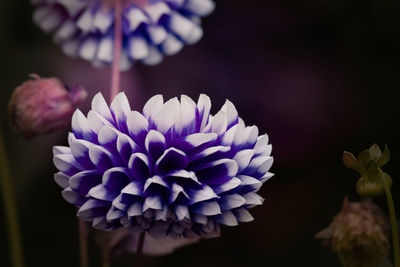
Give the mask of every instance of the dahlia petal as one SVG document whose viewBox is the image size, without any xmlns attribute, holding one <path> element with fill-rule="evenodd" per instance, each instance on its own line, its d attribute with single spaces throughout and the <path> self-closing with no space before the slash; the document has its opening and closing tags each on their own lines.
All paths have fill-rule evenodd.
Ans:
<svg viewBox="0 0 400 267">
<path fill-rule="evenodd" d="M 205 225 L 207 224 L 208 218 L 207 216 L 200 214 L 194 214 L 194 216 L 192 216 L 193 222 Z"/>
<path fill-rule="evenodd" d="M 69 39 L 62 43 L 61 47 L 63 52 L 68 56 L 72 57 L 74 58 L 78 56 L 79 45 L 80 43 L 78 39 Z"/>
<path fill-rule="evenodd" d="M 221 109 L 224 113 L 226 117 L 227 123 L 227 127 L 228 129 L 232 127 L 234 125 L 238 123 L 238 113 L 233 103 L 228 100 L 227 99 L 224 105 L 223 105 Z"/>
<path fill-rule="evenodd" d="M 65 40 L 70 38 L 76 33 L 77 29 L 73 20 L 71 19 L 69 19 L 63 23 L 57 30 L 54 36 L 57 41 L 61 40 Z"/>
<path fill-rule="evenodd" d="M 216 141 L 218 136 L 214 133 L 196 133 L 187 136 L 179 140 L 178 139 L 174 145 L 174 147 L 175 147 L 185 152 L 186 153 L 190 153 L 198 149 L 203 148 L 210 145 Z"/>
<path fill-rule="evenodd" d="M 190 219 L 189 211 L 188 206 L 181 205 L 177 205 L 175 208 L 175 211 L 178 221 L 181 221 L 187 218 L 188 219 Z"/>
<path fill-rule="evenodd" d="M 123 203 L 123 201 L 128 202 L 130 201 L 126 201 L 127 199 L 126 200 L 128 194 L 123 194 L 121 190 L 121 194 L 118 195 L 112 202 L 112 206 L 124 211 L 126 211 L 129 207 L 129 205 L 125 203 Z M 123 196 L 125 196 L 125 200 L 123 200 Z M 129 200 L 132 200 L 132 196 L 131 199 Z"/>
<path fill-rule="evenodd" d="M 134 36 L 129 39 L 129 53 L 132 58 L 136 60 L 140 60 L 145 58 L 148 56 L 149 52 L 149 48 L 146 40 L 142 37 L 136 37 Z"/>
<path fill-rule="evenodd" d="M 121 158 L 125 164 L 128 164 L 130 158 L 132 154 L 136 152 L 138 149 L 138 148 L 134 141 L 128 136 L 124 134 L 119 134 L 117 140 L 117 149 Z"/>
<path fill-rule="evenodd" d="M 213 1 L 209 0 L 187 0 L 185 3 L 184 8 L 189 11 L 201 16 L 206 16 L 213 12 L 213 11 L 215 8 L 215 4 Z"/>
<path fill-rule="evenodd" d="M 168 184 L 165 182 L 163 178 L 157 175 L 154 176 L 146 180 L 144 187 L 144 191 L 147 192 L 150 187 L 154 187 L 155 186 L 159 188 L 160 186 L 166 188 L 168 188 Z"/>
<path fill-rule="evenodd" d="M 146 198 L 143 205 L 143 211 L 145 211 L 150 208 L 153 209 L 157 210 L 161 210 L 162 208 L 162 200 L 160 196 L 150 196 Z"/>
<path fill-rule="evenodd" d="M 148 17 L 138 8 L 134 7 L 130 7 L 125 13 L 125 18 L 126 18 L 128 22 L 128 26 L 129 32 L 133 32 L 134 31 L 143 23 L 148 23 L 149 21 Z"/>
<path fill-rule="evenodd" d="M 215 133 L 219 136 L 225 133 L 227 129 L 228 124 L 227 119 L 223 111 L 219 111 L 213 118 L 212 122 L 211 123 L 211 132 Z"/>
<path fill-rule="evenodd" d="M 149 166 L 150 168 L 150 163 L 149 158 L 144 154 L 140 153 L 136 153 L 131 155 L 130 160 L 129 158 L 128 166 L 131 172 L 132 177 L 135 179 L 139 180 L 143 180 L 149 177 L 151 173 L 150 174 Z"/>
<path fill-rule="evenodd" d="M 89 142 L 84 140 L 78 139 L 71 139 L 70 143 L 71 149 L 70 149 L 73 155 L 77 161 L 81 163 L 84 167 L 91 168 L 95 167 L 94 166 L 89 157 L 89 148 L 93 144 Z"/>
<path fill-rule="evenodd" d="M 104 98 L 100 92 L 94 96 L 94 97 L 91 104 L 91 109 L 99 114 L 109 122 L 111 123 L 114 121 L 110 110 Z"/>
<path fill-rule="evenodd" d="M 172 12 L 170 16 L 170 18 L 168 26 L 169 30 L 174 33 L 186 42 L 186 41 L 192 32 L 192 31 L 195 26 L 193 22 L 185 17 L 176 12 Z"/>
<path fill-rule="evenodd" d="M 210 98 L 206 95 L 205 94 L 201 94 L 198 100 L 197 107 L 199 114 L 199 120 L 200 125 L 199 129 L 200 133 L 205 127 L 208 121 L 210 113 L 211 107 L 211 102 Z"/>
<path fill-rule="evenodd" d="M 62 197 L 68 202 L 76 206 L 81 206 L 86 200 L 86 198 L 71 189 L 72 188 L 66 187 L 62 192 Z"/>
<path fill-rule="evenodd" d="M 261 205 L 263 203 L 264 199 L 256 193 L 252 192 L 251 192 L 244 195 L 243 196 L 246 200 L 246 205 Z"/>
<path fill-rule="evenodd" d="M 93 21 L 93 17 L 92 13 L 90 9 L 87 9 L 80 17 L 77 22 L 77 25 L 81 31 L 85 33 L 89 31 L 92 27 Z"/>
<path fill-rule="evenodd" d="M 152 41 L 155 45 L 158 45 L 165 41 L 165 40 L 167 37 L 167 33 L 164 27 L 156 25 L 149 25 L 148 30 L 149 35 Z"/>
<path fill-rule="evenodd" d="M 144 59 L 142 61 L 144 64 L 152 66 L 155 65 L 159 64 L 163 59 L 164 58 L 162 54 L 161 53 L 158 48 L 151 46 L 150 45 L 148 56 Z"/>
<path fill-rule="evenodd" d="M 238 165 L 238 173 L 241 173 L 249 164 L 254 154 L 254 151 L 251 149 L 245 149 L 247 150 L 242 150 L 237 153 L 236 154 L 233 158 L 237 163 Z"/>
<path fill-rule="evenodd" d="M 133 139 L 138 142 L 138 141 L 142 144 L 144 144 L 145 137 L 148 131 L 148 129 L 149 125 L 147 120 L 143 115 L 136 111 L 131 111 L 128 116 L 127 121 L 128 132 Z"/>
<path fill-rule="evenodd" d="M 215 155 L 215 154 L 228 152 L 230 149 L 230 147 L 228 146 L 213 146 L 208 148 L 207 148 L 191 155 L 189 160 L 192 162 L 197 160 L 201 160 Z"/>
<path fill-rule="evenodd" d="M 269 139 L 267 134 L 265 134 L 263 135 L 258 137 L 254 148 L 255 154 L 256 155 L 262 154 L 265 150 L 266 146 L 267 147 Z"/>
<path fill-rule="evenodd" d="M 185 153 L 175 148 L 172 147 L 168 149 L 164 151 L 164 152 L 155 163 L 155 171 L 158 173 L 164 174 L 168 173 L 172 170 L 176 170 L 183 169 L 188 165 L 188 159 Z"/>
<path fill-rule="evenodd" d="M 76 138 L 81 139 L 87 140 L 89 141 L 96 140 L 96 138 L 95 134 L 90 128 L 88 121 L 81 111 L 78 108 L 73 114 L 71 123 L 72 125 L 72 131 L 74 134 Z"/>
<path fill-rule="evenodd" d="M 213 189 L 215 193 L 219 194 L 227 192 L 236 188 L 241 185 L 241 180 L 235 177 L 220 185 L 214 186 Z"/>
<path fill-rule="evenodd" d="M 166 146 L 166 142 L 165 138 L 160 132 L 153 130 L 152 130 L 148 132 L 148 133 L 145 140 L 145 146 L 146 150 L 151 157 L 155 160 L 156 160 L 162 155 L 164 151 Z"/>
<path fill-rule="evenodd" d="M 227 226 L 234 226 L 238 225 L 238 222 L 234 214 L 230 211 L 226 211 L 222 213 L 222 214 L 215 217 L 215 220 L 220 223 Z"/>
<path fill-rule="evenodd" d="M 266 174 L 262 177 L 260 178 L 260 182 L 263 183 L 265 182 L 274 176 L 274 174 L 269 172 L 266 173 L 268 174 Z"/>
<path fill-rule="evenodd" d="M 99 144 L 105 147 L 111 151 L 116 149 L 118 136 L 119 134 L 118 130 L 110 126 L 106 125 L 104 125 L 100 130 L 98 134 L 98 140 Z"/>
<path fill-rule="evenodd" d="M 224 195 L 218 202 L 222 211 L 228 211 L 233 209 L 238 208 L 246 204 L 246 199 L 240 195 L 238 194 L 233 194 L 231 195 Z"/>
<path fill-rule="evenodd" d="M 165 15 L 168 15 L 171 11 L 169 7 L 165 3 L 161 2 L 157 2 L 157 3 L 149 5 L 145 7 L 145 10 L 147 14 L 150 18 L 152 22 L 157 23 L 158 23 L 161 17 Z"/>
<path fill-rule="evenodd" d="M 186 179 L 187 179 L 196 183 L 197 184 L 201 184 L 196 176 L 197 175 L 193 172 L 189 172 L 185 170 L 176 170 L 178 171 L 173 171 L 168 174 L 167 177 L 181 178 Z"/>
<path fill-rule="evenodd" d="M 75 174 L 75 175 L 71 176 L 69 180 L 69 187 L 73 190 L 81 194 L 82 195 L 86 195 L 92 187 L 93 187 L 101 183 L 101 175 L 99 175 L 98 171 L 94 170 L 86 170 Z"/>
<path fill-rule="evenodd" d="M 257 127 L 256 126 L 252 126 L 250 127 L 246 127 L 245 130 L 246 141 L 247 147 L 245 148 L 254 148 L 255 143 L 256 144 L 259 132 Z"/>
<path fill-rule="evenodd" d="M 200 202 L 209 200 L 213 200 L 219 198 L 212 189 L 212 188 L 207 185 L 203 185 L 203 187 L 199 190 L 192 190 L 189 192 L 190 196 L 190 204 L 192 204 Z"/>
<path fill-rule="evenodd" d="M 174 126 L 174 135 L 175 139 L 177 137 L 186 136 L 195 132 L 196 130 L 196 125 L 197 111 L 195 102 L 190 98 L 185 95 L 183 95 L 182 94 L 180 103 L 180 108 Z"/>
<path fill-rule="evenodd" d="M 193 231 L 189 229 L 185 229 L 182 235 L 184 235 L 182 236 L 188 239 L 195 239 L 199 237 L 198 235 L 193 232 Z"/>
<path fill-rule="evenodd" d="M 216 185 L 224 183 L 236 175 L 238 170 L 238 165 L 234 160 L 228 159 L 221 159 L 211 163 L 205 164 L 196 171 L 197 176 L 201 182 L 211 185 Z"/>
<path fill-rule="evenodd" d="M 254 217 L 244 208 L 240 208 L 232 211 L 236 218 L 238 222 L 250 222 L 254 220 Z"/>
<path fill-rule="evenodd" d="M 88 194 L 89 196 L 99 200 L 110 201 L 110 202 L 114 200 L 118 195 L 118 193 L 112 192 L 106 189 L 103 184 L 97 184 L 99 185 L 95 186 L 89 190 Z"/>
<path fill-rule="evenodd" d="M 146 102 L 146 103 L 143 108 L 143 114 L 148 120 L 151 116 L 155 116 L 158 112 L 163 106 L 163 96 L 161 95 L 156 95 L 152 97 Z"/>
<path fill-rule="evenodd" d="M 98 113 L 97 112 L 92 110 L 93 111 L 89 111 L 87 118 L 89 125 L 90 128 L 97 136 L 101 128 L 105 125 L 112 126 L 111 123 Z"/>
<path fill-rule="evenodd" d="M 128 100 L 126 96 L 123 92 L 120 92 L 114 99 L 111 104 L 110 109 L 112 114 L 113 114 L 119 130 L 123 132 L 127 132 L 126 120 L 131 110 Z"/>
<path fill-rule="evenodd" d="M 93 20 L 93 26 L 97 29 L 104 34 L 108 31 L 111 26 L 113 22 L 114 18 L 113 12 L 105 12 L 99 11 L 101 12 L 97 12 Z"/>
<path fill-rule="evenodd" d="M 53 150 L 53 155 L 66 154 L 70 154 L 72 153 L 70 147 L 62 146 L 54 146 L 52 152 Z"/>
<path fill-rule="evenodd" d="M 101 216 L 106 213 L 109 209 L 111 205 L 109 202 L 98 200 L 93 199 L 89 199 L 82 205 L 78 211 L 78 216 L 83 219 L 90 219 Z"/>
<path fill-rule="evenodd" d="M 155 220 L 158 220 L 167 221 L 168 210 L 168 206 L 164 204 L 162 210 L 155 210 Z"/>
<path fill-rule="evenodd" d="M 58 9 L 54 9 L 46 15 L 42 20 L 38 21 L 38 24 L 43 31 L 47 33 L 54 31 L 60 24 L 62 21 L 64 16 L 63 15 Z"/>
<path fill-rule="evenodd" d="M 106 149 L 98 145 L 92 145 L 89 149 L 89 155 L 90 159 L 92 162 L 99 170 L 104 171 L 115 166 L 117 162 L 114 158 L 112 154 Z"/>
<path fill-rule="evenodd" d="M 170 196 L 169 201 L 168 203 L 170 204 L 176 201 L 180 195 L 184 197 L 186 200 L 190 199 L 189 195 L 186 193 L 183 187 L 179 185 L 174 183 L 172 186 L 172 194 Z"/>
<path fill-rule="evenodd" d="M 183 47 L 183 43 L 177 38 L 173 35 L 171 34 L 167 34 L 167 36 L 163 43 L 161 45 L 162 50 L 165 55 L 171 56 L 177 54 Z"/>
<path fill-rule="evenodd" d="M 221 214 L 221 210 L 217 202 L 216 201 L 213 201 L 209 202 L 204 202 L 196 203 L 195 205 L 191 206 L 191 210 L 196 213 L 199 214 L 207 216 L 211 216 Z"/>
<path fill-rule="evenodd" d="M 128 173 L 129 172 L 127 168 L 119 167 L 113 167 L 115 168 L 108 169 L 104 174 L 102 178 L 102 183 L 104 187 L 108 190 L 112 192 L 118 193 L 119 192 L 130 183 L 130 179 Z"/>
<path fill-rule="evenodd" d="M 261 156 L 253 159 L 251 161 L 249 164 L 249 165 L 245 171 L 245 173 L 249 174 L 256 177 L 257 178 L 264 175 L 264 174 L 268 172 L 268 171 L 272 165 L 273 161 L 273 158 L 269 156 Z"/>
<path fill-rule="evenodd" d="M 72 154 L 58 154 L 60 155 L 55 155 L 53 158 L 54 165 L 55 165 L 57 169 L 68 175 L 73 175 L 83 169 L 82 165 L 78 163 Z"/>
<path fill-rule="evenodd" d="M 137 202 L 143 195 L 143 184 L 137 181 L 132 181 L 132 182 L 122 189 L 121 192 L 120 202 L 126 204 L 132 204 L 133 201 Z M 116 205 L 116 203 L 114 203 L 115 199 L 112 205 Z M 117 207 L 119 208 L 119 206 L 116 206 Z"/>
<path fill-rule="evenodd" d="M 176 97 L 167 101 L 163 106 L 158 112 L 156 116 L 151 116 L 150 118 L 150 122 L 153 122 L 157 130 L 162 134 L 166 134 L 170 129 L 173 125 L 178 112 L 180 107 L 180 103 Z"/>
<path fill-rule="evenodd" d="M 95 37 L 89 36 L 81 43 L 81 46 L 79 50 L 79 54 L 83 59 L 91 61 L 92 60 L 94 60 L 97 53 L 98 48 L 99 44 L 99 40 Z"/>
<path fill-rule="evenodd" d="M 250 176 L 244 175 L 238 175 L 238 177 L 241 181 L 241 186 L 244 187 L 245 191 L 252 191 L 256 192 L 261 188 L 262 184 L 262 182 Z M 243 192 L 243 189 L 242 190 Z"/>
<path fill-rule="evenodd" d="M 142 215 L 143 205 L 141 202 L 136 202 L 129 206 L 129 207 L 127 211 L 128 216 L 131 217 L 138 216 Z"/>
<path fill-rule="evenodd" d="M 96 58 L 102 61 L 104 61 L 108 63 L 112 63 L 113 57 L 113 37 L 111 36 L 105 36 L 100 40 L 99 45 L 97 52 Z"/>
<path fill-rule="evenodd" d="M 106 220 L 109 221 L 115 220 L 120 218 L 124 216 L 126 213 L 118 209 L 111 207 L 107 213 L 106 216 Z"/>
<path fill-rule="evenodd" d="M 202 28 L 198 25 L 194 24 L 192 30 L 185 36 L 184 40 L 186 44 L 191 45 L 196 43 L 202 38 L 204 33 Z"/>
<path fill-rule="evenodd" d="M 61 187 L 65 189 L 65 188 L 69 186 L 69 180 L 70 176 L 67 175 L 62 172 L 57 172 L 59 173 L 54 174 L 54 178 L 57 184 Z"/>
</svg>

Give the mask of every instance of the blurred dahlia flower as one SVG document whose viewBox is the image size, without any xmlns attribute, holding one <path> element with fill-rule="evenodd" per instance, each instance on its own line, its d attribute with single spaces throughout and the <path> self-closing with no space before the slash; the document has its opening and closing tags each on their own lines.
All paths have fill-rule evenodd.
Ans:
<svg viewBox="0 0 400 267">
<path fill-rule="evenodd" d="M 142 112 L 132 111 L 124 93 L 118 93 L 109 108 L 99 92 L 92 101 L 92 109 L 86 117 L 78 109 L 74 114 L 72 120 L 72 132 L 68 136 L 69 146 L 54 146 L 54 164 L 60 172 L 55 174 L 55 181 L 64 188 L 62 195 L 69 202 L 79 207 L 77 215 L 82 219 L 91 222 L 95 229 L 110 230 L 122 227 L 129 227 L 135 234 L 145 231 L 154 238 L 170 237 L 174 238 L 217 237 L 220 232 L 220 224 L 234 226 L 241 222 L 248 222 L 254 220 L 247 209 L 262 204 L 263 198 L 256 193 L 264 182 L 274 175 L 269 170 L 273 162 L 267 134 L 258 136 L 258 128 L 254 126 L 245 126 L 232 103 L 227 101 L 216 115 L 210 115 L 211 103 L 208 96 L 201 94 L 197 103 L 183 94 L 180 100 L 173 98 L 164 103 L 162 95 L 153 96 L 145 105 Z"/>
<path fill-rule="evenodd" d="M 193 44 L 200 40 L 203 34 L 200 18 L 209 14 L 214 10 L 215 5 L 212 0 L 122 0 L 122 26 L 123 44 L 120 66 L 121 70 L 128 70 L 136 60 L 148 65 L 154 65 L 160 63 L 165 55 L 173 55 L 180 51 L 185 44 Z M 101 66 L 112 63 L 113 57 L 114 27 L 114 7 L 116 0 L 31 0 L 36 7 L 33 17 L 35 23 L 44 31 L 53 34 L 55 42 L 59 43 L 65 53 L 70 56 L 80 57 L 91 62 L 96 66 Z"/>
<path fill-rule="evenodd" d="M 35 74 L 31 74 L 32 80 L 28 80 L 14 90 L 8 105 L 8 110 L 11 123 L 25 138 L 29 138 L 39 134 L 48 133 L 65 127 L 70 124 L 72 115 L 78 105 L 86 99 L 87 93 L 81 86 L 75 86 L 67 89 L 64 84 L 57 78 L 42 78 Z"/>
<path fill-rule="evenodd" d="M 343 266 L 354 267 L 375 267 L 390 266 L 387 257 L 389 253 L 389 249 L 390 245 L 388 237 L 389 233 L 389 225 L 387 219 L 378 206 L 373 203 L 371 199 L 349 203 L 347 196 L 344 201 L 342 209 L 339 214 L 335 216 L 332 222 L 328 227 L 317 234 L 316 237 L 320 239 L 324 239 L 326 244 L 330 244 L 333 251 L 337 253 Z"/>
</svg>

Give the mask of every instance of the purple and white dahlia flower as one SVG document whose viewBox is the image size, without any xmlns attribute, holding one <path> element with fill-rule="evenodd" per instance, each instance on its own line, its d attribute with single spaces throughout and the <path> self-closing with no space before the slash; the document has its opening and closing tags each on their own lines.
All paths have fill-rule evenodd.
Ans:
<svg viewBox="0 0 400 267">
<path fill-rule="evenodd" d="M 81 219 L 92 222 L 93 228 L 109 230 L 127 226 L 138 233 L 145 231 L 154 238 L 173 237 L 215 237 L 219 235 L 221 225 L 235 226 L 240 222 L 248 222 L 254 220 L 247 209 L 262 204 L 263 200 L 257 193 L 264 182 L 274 175 L 269 170 L 273 162 L 267 134 L 258 136 L 258 128 L 254 126 L 246 126 L 240 118 L 234 105 L 228 100 L 214 116 L 210 114 L 211 104 L 209 97 L 201 94 L 197 103 L 183 94 L 180 100 L 173 98 L 164 103 L 162 95 L 153 96 L 145 105 L 142 112 L 132 111 L 124 93 L 118 93 L 109 108 L 100 92 L 93 98 L 91 110 L 86 117 L 78 109 L 74 114 L 72 120 L 72 131 L 68 137 L 69 146 L 54 146 L 54 164 L 60 172 L 55 174 L 55 181 L 64 188 L 62 195 L 69 202 L 79 207 L 78 215 Z"/>
<path fill-rule="evenodd" d="M 137 60 L 149 65 L 154 65 L 160 63 L 165 55 L 173 55 L 180 51 L 185 44 L 193 44 L 200 40 L 203 34 L 200 18 L 209 14 L 214 10 L 215 5 L 212 0 L 122 0 L 122 50 L 120 66 L 123 71 L 129 69 Z M 90 61 L 96 66 L 102 66 L 112 63 L 113 57 L 114 27 L 114 7 L 116 0 L 32 0 L 32 3 L 36 6 L 33 17 L 36 24 L 44 31 L 53 34 L 55 41 L 59 43 L 65 53 L 70 56 L 80 57 Z"/>
</svg>

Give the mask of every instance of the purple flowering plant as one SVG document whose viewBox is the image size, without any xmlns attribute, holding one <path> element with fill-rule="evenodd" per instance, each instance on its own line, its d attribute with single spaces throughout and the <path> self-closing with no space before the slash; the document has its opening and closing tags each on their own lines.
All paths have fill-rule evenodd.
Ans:
<svg viewBox="0 0 400 267">
<path fill-rule="evenodd" d="M 184 46 L 194 44 L 200 40 L 203 35 L 203 31 L 201 27 L 201 17 L 208 15 L 214 10 L 215 5 L 212 0 L 123 0 L 121 11 L 117 11 L 122 16 L 122 48 L 120 66 L 121 70 L 127 70 L 137 61 L 151 66 L 160 63 L 164 57 L 178 53 Z M 114 27 L 116 15 L 114 11 L 116 0 L 31 0 L 36 7 L 33 16 L 35 22 L 44 32 L 51 33 L 55 42 L 60 45 L 65 54 L 90 61 L 96 66 L 104 66 L 112 63 L 114 41 L 116 37 Z"/>
<path fill-rule="evenodd" d="M 273 176 L 269 171 L 273 161 L 267 134 L 259 136 L 257 126 L 246 126 L 240 118 L 233 104 L 228 100 L 214 116 L 210 114 L 211 100 L 205 95 L 200 95 L 197 103 L 183 94 L 180 100 L 173 98 L 164 103 L 161 95 L 154 96 L 145 105 L 142 112 L 132 111 L 124 93 L 119 93 L 109 107 L 100 93 L 93 98 L 91 110 L 86 117 L 77 109 L 72 118 L 72 130 L 68 138 L 69 146 L 54 146 L 54 163 L 60 172 L 55 174 L 56 182 L 64 188 L 63 197 L 69 202 L 79 207 L 78 216 L 82 219 L 91 222 L 94 228 L 108 230 L 127 226 L 137 233 L 145 231 L 154 238 L 163 238 L 167 236 L 174 238 L 214 237 L 220 234 L 220 225 L 236 226 L 239 222 L 248 222 L 254 220 L 247 209 L 262 204 L 263 200 L 257 193 L 263 183 Z"/>
</svg>

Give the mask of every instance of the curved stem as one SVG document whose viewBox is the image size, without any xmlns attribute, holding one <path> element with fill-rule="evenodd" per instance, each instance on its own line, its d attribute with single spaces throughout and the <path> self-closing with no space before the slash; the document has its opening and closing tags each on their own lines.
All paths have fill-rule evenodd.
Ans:
<svg viewBox="0 0 400 267">
<path fill-rule="evenodd" d="M 122 44 L 122 20 L 121 16 L 122 8 L 122 4 L 121 0 L 115 0 L 114 15 L 114 34 L 113 55 L 112 72 L 111 81 L 110 102 L 116 96 L 120 89 L 120 63 Z"/>
<path fill-rule="evenodd" d="M 143 251 L 143 248 L 145 240 L 145 232 L 142 232 L 139 237 L 138 245 L 137 247 L 136 254 L 135 267 L 139 267 L 140 265 L 141 256 Z"/>
<path fill-rule="evenodd" d="M 80 266 L 83 267 L 88 267 L 88 240 L 88 228 L 86 222 L 78 218 L 79 239 L 80 253 Z"/>
<path fill-rule="evenodd" d="M 382 175 L 380 175 L 381 178 L 383 182 L 385 189 L 386 197 L 389 210 L 391 223 L 392 233 L 392 237 L 394 253 L 394 257 L 395 267 L 400 267 L 400 249 L 399 240 L 398 227 L 395 209 L 393 198 L 391 192 L 391 190 L 389 186 L 386 182 Z"/>
<path fill-rule="evenodd" d="M 21 242 L 18 217 L 14 194 L 11 181 L 11 176 L 9 168 L 9 164 L 7 158 L 4 143 L 1 126 L 0 124 L 0 181 L 3 197 L 4 205 L 6 216 L 7 227 L 7 231 L 9 235 L 10 249 L 11 256 L 12 266 L 17 267 L 23 267 L 24 263 L 22 247 Z"/>
</svg>

